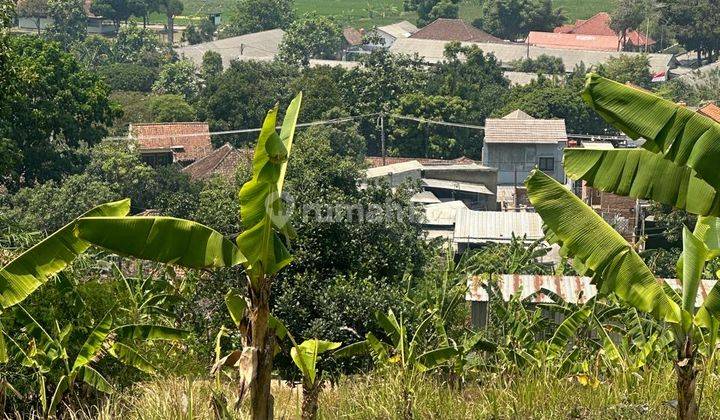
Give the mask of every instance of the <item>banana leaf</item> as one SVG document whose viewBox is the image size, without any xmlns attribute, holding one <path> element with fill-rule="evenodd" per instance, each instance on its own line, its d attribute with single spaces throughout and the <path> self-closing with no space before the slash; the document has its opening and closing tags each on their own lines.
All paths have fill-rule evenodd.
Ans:
<svg viewBox="0 0 720 420">
<path fill-rule="evenodd" d="M 634 139 L 641 137 L 645 139 L 643 148 L 651 152 L 659 154 L 679 166 L 686 166 L 695 170 L 698 177 L 704 180 L 716 190 L 720 188 L 720 173 L 717 169 L 717 164 L 720 160 L 720 124 L 683 106 L 661 98 L 644 90 L 606 79 L 595 74 L 589 74 L 582 95 L 584 100 L 608 122 Z"/>
<path fill-rule="evenodd" d="M 76 219 L 24 252 L 0 270 L 0 304 L 4 309 L 21 302 L 29 295 L 51 277 L 65 268 L 80 254 L 86 251 L 91 244 L 76 237 L 73 232 L 77 219 Z M 101 216 L 125 216 L 130 210 L 130 200 L 123 200 L 100 205 L 85 213 L 80 217 Z"/>
<path fill-rule="evenodd" d="M 643 311 L 652 313 L 660 319 L 675 322 L 680 322 L 680 308 L 666 294 L 650 270 L 625 239 L 588 206 L 561 184 L 539 170 L 533 170 L 526 181 L 529 200 L 542 218 L 550 240 L 561 245 L 561 254 L 579 260 L 593 278 L 600 294 L 614 293 L 630 305 Z"/>
<path fill-rule="evenodd" d="M 316 375 L 316 367 L 319 354 L 339 348 L 342 343 L 338 342 L 332 342 L 314 339 L 306 340 L 299 345 L 295 346 L 291 349 L 291 357 L 294 362 L 308 380 L 310 384 L 314 384 Z"/>
<path fill-rule="evenodd" d="M 130 324 L 121 326 L 111 330 L 116 333 L 118 339 L 123 340 L 139 339 L 144 340 L 180 340 L 184 339 L 189 335 L 189 331 L 159 325 L 139 324 Z"/>
<path fill-rule="evenodd" d="M 74 371 L 79 368 L 90 363 L 102 347 L 103 343 L 106 339 L 111 329 L 113 320 L 109 312 L 108 312 L 95 327 L 87 338 L 74 362 L 72 369 Z"/>
<path fill-rule="evenodd" d="M 576 335 L 578 329 L 587 323 L 588 319 L 592 313 L 592 307 L 588 306 L 584 306 L 570 315 L 558 326 L 549 342 L 549 355 L 556 357 L 560 357 L 564 352 L 570 342 Z"/>
<path fill-rule="evenodd" d="M 150 362 L 141 355 L 133 348 L 125 344 L 116 341 L 109 350 L 109 354 L 123 363 L 127 365 L 132 366 L 143 372 L 150 374 L 155 373 L 155 369 Z"/>
<path fill-rule="evenodd" d="M 113 389 L 109 382 L 98 372 L 93 368 L 88 365 L 86 365 L 81 368 L 80 375 L 80 379 L 97 390 L 101 392 L 109 394 L 113 393 Z"/>
<path fill-rule="evenodd" d="M 178 265 L 190 268 L 228 267 L 244 262 L 245 258 L 232 241 L 213 229 L 192 221 L 168 217 L 83 217 L 77 222 L 76 231 L 80 238 L 116 253 L 153 261 Z"/>
<path fill-rule="evenodd" d="M 589 186 L 605 192 L 642 199 L 650 199 L 677 208 L 684 209 L 691 213 L 701 215 L 720 215 L 720 197 L 714 188 L 696 176 L 695 171 L 689 167 L 677 165 L 661 155 L 642 149 L 596 150 L 575 148 L 564 150 L 564 168 L 568 177 L 575 180 L 585 180 Z"/>
</svg>

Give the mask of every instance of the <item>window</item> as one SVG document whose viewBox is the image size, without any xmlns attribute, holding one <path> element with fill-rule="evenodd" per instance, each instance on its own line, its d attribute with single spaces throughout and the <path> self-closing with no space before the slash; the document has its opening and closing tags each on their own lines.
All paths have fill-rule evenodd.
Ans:
<svg viewBox="0 0 720 420">
<path fill-rule="evenodd" d="M 545 172 L 550 171 L 554 171 L 554 157 L 540 157 L 539 160 L 538 165 L 540 170 Z"/>
</svg>

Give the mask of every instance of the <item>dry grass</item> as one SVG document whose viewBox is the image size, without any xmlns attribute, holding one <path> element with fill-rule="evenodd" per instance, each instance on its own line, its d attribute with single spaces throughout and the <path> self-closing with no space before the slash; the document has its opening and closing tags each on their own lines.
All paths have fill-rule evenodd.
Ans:
<svg viewBox="0 0 720 420">
<path fill-rule="evenodd" d="M 451 388 L 443 382 L 426 376 L 420 376 L 408 379 L 402 375 L 362 376 L 343 378 L 337 386 L 327 388 L 321 395 L 319 417 L 325 419 L 389 419 L 402 418 L 404 412 L 409 408 L 414 418 L 443 420 L 477 418 L 509 419 L 514 418 L 541 419 L 672 418 L 675 412 L 668 402 L 674 399 L 674 376 L 672 372 L 649 371 L 642 376 L 626 375 L 601 383 L 595 388 L 581 385 L 575 379 L 560 379 L 538 375 L 507 376 L 488 374 L 461 390 Z M 137 385 L 127 392 L 114 396 L 103 405 L 71 416 L 78 419 L 96 418 L 101 419 L 210 419 L 214 417 L 211 402 L 213 382 L 209 380 L 192 380 L 185 378 L 171 378 Z M 299 419 L 300 390 L 277 382 L 274 386 L 276 419 Z M 708 379 L 702 404 L 701 418 L 720 418 L 720 376 L 711 374 Z M 236 394 L 231 382 L 222 386 L 231 406 Z M 247 419 L 247 401 L 239 412 L 231 411 L 233 418 Z"/>
</svg>

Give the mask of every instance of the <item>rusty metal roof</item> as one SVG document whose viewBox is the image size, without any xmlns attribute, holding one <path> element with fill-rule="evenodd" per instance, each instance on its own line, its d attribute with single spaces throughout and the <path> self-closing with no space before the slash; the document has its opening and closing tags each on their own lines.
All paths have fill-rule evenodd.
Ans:
<svg viewBox="0 0 720 420">
<path fill-rule="evenodd" d="M 538 213 L 522 212 L 476 211 L 462 209 L 457 212 L 455 224 L 454 242 L 461 243 L 510 242 L 513 235 L 522 238 L 525 234 L 526 240 L 531 241 L 543 238 L 542 221 Z"/>
<path fill-rule="evenodd" d="M 503 275 L 493 276 L 493 281 L 496 281 L 502 294 L 503 300 L 508 301 L 516 292 L 521 291 L 520 297 L 525 299 L 536 292 L 533 303 L 553 303 L 552 299 L 543 293 L 537 293 L 542 289 L 548 290 L 558 295 L 568 302 L 582 304 L 597 294 L 596 286 L 591 283 L 591 277 L 568 276 L 530 275 L 507 274 Z M 487 291 L 483 286 L 485 280 L 478 276 L 474 276 L 468 280 L 468 290 L 466 294 L 466 301 L 488 302 L 489 298 Z M 715 280 L 702 280 L 696 298 L 696 307 L 700 306 L 716 282 Z M 664 281 L 675 290 L 681 290 L 681 282 L 677 279 L 658 279 Z"/>
</svg>

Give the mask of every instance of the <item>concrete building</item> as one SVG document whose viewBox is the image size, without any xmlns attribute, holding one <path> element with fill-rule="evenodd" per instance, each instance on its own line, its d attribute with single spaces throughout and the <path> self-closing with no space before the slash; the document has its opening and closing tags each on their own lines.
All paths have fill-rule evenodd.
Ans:
<svg viewBox="0 0 720 420">
<path fill-rule="evenodd" d="M 521 185 L 529 173 L 536 166 L 560 182 L 565 182 L 565 175 L 562 166 L 562 155 L 567 142 L 567 136 L 564 119 L 536 119 L 520 110 L 516 110 L 502 118 L 496 119 L 487 119 L 482 158 L 483 166 L 497 168 L 497 185 Z"/>
<path fill-rule="evenodd" d="M 380 26 L 375 29 L 375 34 L 379 36 L 382 41 L 378 46 L 388 48 L 398 39 L 407 38 L 419 30 L 414 24 L 404 20 L 390 25 Z"/>
</svg>

